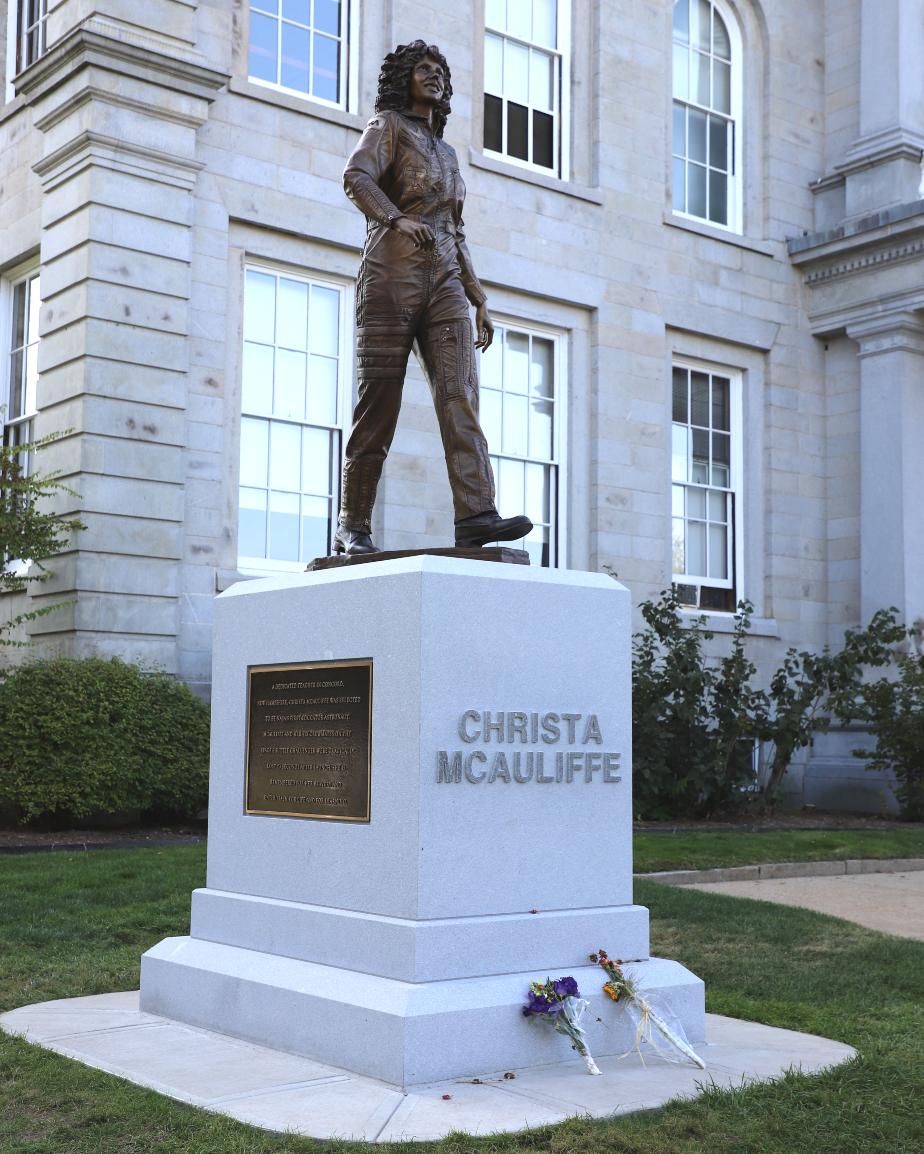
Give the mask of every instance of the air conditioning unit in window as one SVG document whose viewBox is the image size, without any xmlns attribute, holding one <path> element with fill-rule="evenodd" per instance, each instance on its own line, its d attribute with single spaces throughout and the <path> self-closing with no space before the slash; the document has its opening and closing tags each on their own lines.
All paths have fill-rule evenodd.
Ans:
<svg viewBox="0 0 924 1154">
<path fill-rule="evenodd" d="M 735 597 L 734 590 L 720 587 L 682 583 L 674 583 L 673 589 L 681 606 L 704 611 L 733 612 L 735 608 Z"/>
</svg>

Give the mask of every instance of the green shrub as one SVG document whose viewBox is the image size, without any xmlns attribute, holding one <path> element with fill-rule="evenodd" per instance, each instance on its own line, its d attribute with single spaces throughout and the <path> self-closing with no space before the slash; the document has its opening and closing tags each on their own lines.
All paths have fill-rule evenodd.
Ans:
<svg viewBox="0 0 924 1154">
<path fill-rule="evenodd" d="M 855 717 L 867 724 L 877 743 L 875 751 L 855 750 L 854 755 L 868 760 L 868 769 L 894 773 L 896 780 L 895 792 L 903 819 L 915 821 L 924 820 L 924 657 L 915 652 L 896 656 L 897 676 L 893 679 L 885 678 L 863 685 L 860 690 L 859 699 L 852 711 Z"/>
<path fill-rule="evenodd" d="M 714 636 L 703 628 L 704 617 L 683 622 L 674 592 L 663 592 L 658 602 L 644 602 L 640 608 L 648 629 L 634 635 L 632 681 L 634 811 L 640 817 L 651 820 L 705 816 L 738 807 L 747 799 L 742 787 L 753 783 L 752 749 L 766 709 L 766 697 L 750 685 L 756 668 L 745 655 L 744 647 L 750 625 L 750 604 L 739 605 L 729 655 L 715 662 L 703 653 L 703 644 Z"/>
<path fill-rule="evenodd" d="M 209 709 L 184 685 L 161 673 L 148 673 L 119 660 L 57 658 L 23 666 L 0 681 L 0 806 L 12 807 L 22 821 L 51 816 L 74 819 L 96 814 L 136 810 L 174 816 L 191 816 L 204 806 L 207 796 L 209 744 Z"/>
</svg>

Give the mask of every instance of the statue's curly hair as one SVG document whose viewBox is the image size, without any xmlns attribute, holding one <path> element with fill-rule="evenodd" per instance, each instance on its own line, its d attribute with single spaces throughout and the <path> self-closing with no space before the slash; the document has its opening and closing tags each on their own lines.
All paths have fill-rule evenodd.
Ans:
<svg viewBox="0 0 924 1154">
<path fill-rule="evenodd" d="M 399 46 L 385 57 L 379 74 L 378 91 L 375 106 L 375 112 L 390 110 L 402 111 L 408 107 L 411 74 L 416 66 L 424 57 L 429 56 L 440 65 L 444 73 L 444 92 L 439 104 L 433 109 L 432 128 L 437 137 L 442 137 L 446 121 L 451 111 L 452 86 L 449 65 L 438 47 L 419 39 L 409 44 Z"/>
</svg>

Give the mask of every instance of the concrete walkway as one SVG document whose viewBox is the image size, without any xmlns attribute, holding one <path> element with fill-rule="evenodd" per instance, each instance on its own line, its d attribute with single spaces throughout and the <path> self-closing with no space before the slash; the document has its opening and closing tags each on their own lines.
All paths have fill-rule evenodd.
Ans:
<svg viewBox="0 0 924 1154">
<path fill-rule="evenodd" d="M 668 1063 L 649 1050 L 643 1062 L 638 1055 L 599 1058 L 602 1076 L 589 1076 L 561 1037 L 562 1062 L 516 1071 L 496 1071 L 407 1090 L 310 1060 L 140 1012 L 137 992 L 108 994 L 29 1005 L 0 1016 L 0 1028 L 63 1055 L 186 1102 L 264 1128 L 320 1138 L 350 1138 L 378 1142 L 438 1139 L 455 1130 L 480 1135 L 538 1127 L 579 1115 L 605 1117 L 660 1106 L 673 1097 L 694 1098 L 703 1086 L 732 1087 L 779 1076 L 789 1068 L 812 1074 L 850 1059 L 855 1051 L 841 1043 L 783 1029 L 706 1014 L 706 1042 L 695 1047 L 708 1066 L 705 1072 L 689 1063 Z"/>
<path fill-rule="evenodd" d="M 870 929 L 924 941 L 924 871 L 895 873 L 843 874 L 839 876 L 820 876 L 694 883 L 691 887 L 702 891 L 766 901 L 806 908 L 852 921 Z"/>
</svg>

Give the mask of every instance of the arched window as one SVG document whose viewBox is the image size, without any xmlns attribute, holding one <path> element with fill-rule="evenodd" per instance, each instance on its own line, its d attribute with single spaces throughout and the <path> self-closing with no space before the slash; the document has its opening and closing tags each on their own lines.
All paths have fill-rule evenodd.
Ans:
<svg viewBox="0 0 924 1154">
<path fill-rule="evenodd" d="M 737 26 L 713 0 L 676 0 L 673 17 L 673 101 L 672 190 L 674 211 L 732 230 L 740 230 L 740 182 L 739 178 L 740 134 L 741 50 Z"/>
</svg>

